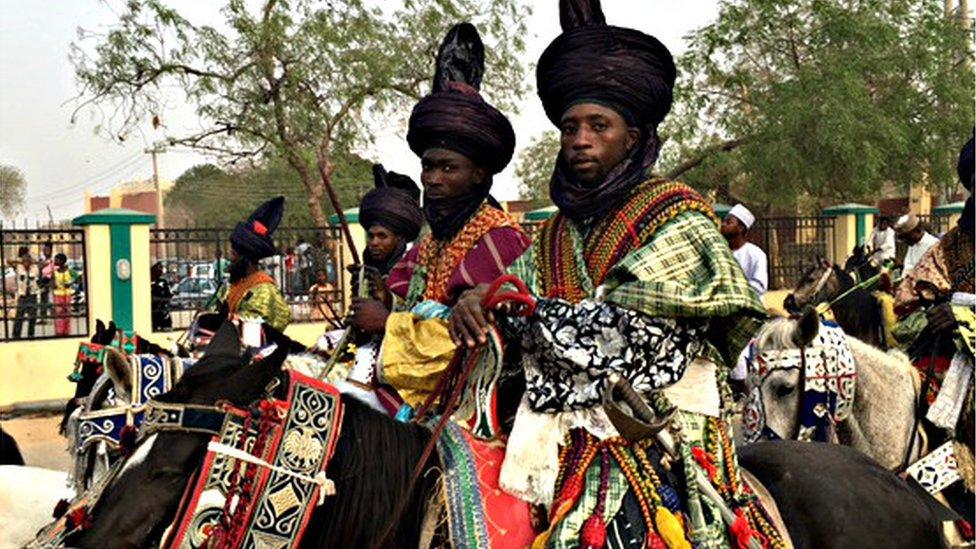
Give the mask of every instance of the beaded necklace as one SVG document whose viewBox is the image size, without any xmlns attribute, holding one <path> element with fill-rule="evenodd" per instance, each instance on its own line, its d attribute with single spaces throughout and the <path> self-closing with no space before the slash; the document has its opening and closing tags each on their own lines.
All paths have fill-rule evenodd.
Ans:
<svg viewBox="0 0 976 549">
<path fill-rule="evenodd" d="M 412 275 L 406 299 L 407 309 L 411 308 L 421 301 L 431 300 L 446 304 L 448 284 L 452 275 L 460 265 L 464 258 L 487 233 L 497 228 L 510 227 L 522 232 L 521 228 L 509 214 L 486 203 L 482 204 L 473 216 L 455 236 L 446 241 L 435 240 L 430 233 L 423 237 L 419 245 L 417 264 Z"/>
<path fill-rule="evenodd" d="M 595 220 L 592 228 L 585 237 L 579 234 L 578 228 L 566 217 L 558 213 L 545 225 L 536 241 L 536 265 L 544 295 L 550 298 L 560 298 L 575 304 L 592 294 L 592 289 L 603 283 L 610 270 L 627 255 L 647 243 L 660 227 L 685 211 L 698 211 L 718 222 L 709 204 L 694 190 L 683 184 L 655 177 L 636 187 L 629 198 L 614 214 Z"/>
</svg>

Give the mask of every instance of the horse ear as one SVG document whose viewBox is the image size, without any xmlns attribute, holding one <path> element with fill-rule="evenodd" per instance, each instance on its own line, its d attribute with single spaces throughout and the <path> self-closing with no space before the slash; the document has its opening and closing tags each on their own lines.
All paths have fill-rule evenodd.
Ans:
<svg viewBox="0 0 976 549">
<path fill-rule="evenodd" d="M 218 329 L 207 346 L 204 351 L 204 355 L 209 356 L 221 356 L 239 358 L 241 353 L 240 344 L 240 335 L 235 325 L 229 321 L 224 321 Z"/>
<path fill-rule="evenodd" d="M 101 319 L 97 319 L 96 322 L 95 332 L 93 335 L 93 342 L 97 342 L 101 340 L 101 336 L 104 332 L 106 328 L 104 323 Z"/>
<path fill-rule="evenodd" d="M 104 363 L 105 370 L 111 379 L 115 388 L 117 393 L 124 395 L 131 395 L 132 389 L 132 369 L 128 359 L 122 352 L 112 347 L 107 347 Z"/>
<path fill-rule="evenodd" d="M 818 334 L 820 324 L 819 317 L 815 309 L 811 307 L 807 307 L 802 314 L 796 324 L 792 337 L 792 341 L 796 346 L 801 348 L 807 346 L 815 339 Z"/>
</svg>

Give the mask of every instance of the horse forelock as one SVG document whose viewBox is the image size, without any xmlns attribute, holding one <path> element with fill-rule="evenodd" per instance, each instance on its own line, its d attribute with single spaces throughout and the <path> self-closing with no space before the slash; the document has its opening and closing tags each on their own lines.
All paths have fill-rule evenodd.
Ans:
<svg viewBox="0 0 976 549">
<path fill-rule="evenodd" d="M 796 328 L 796 321 L 788 318 L 775 318 L 765 323 L 756 334 L 756 347 L 759 352 L 771 351 L 797 348 L 793 339 L 793 335 Z"/>
</svg>

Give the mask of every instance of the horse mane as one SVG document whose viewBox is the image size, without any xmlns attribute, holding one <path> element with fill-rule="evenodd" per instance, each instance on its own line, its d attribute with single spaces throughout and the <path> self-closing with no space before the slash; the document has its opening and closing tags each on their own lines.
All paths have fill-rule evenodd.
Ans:
<svg viewBox="0 0 976 549">
<path fill-rule="evenodd" d="M 832 266 L 834 273 L 837 278 L 840 285 L 840 292 L 847 291 L 855 285 L 853 277 L 847 272 L 836 264 Z"/>
<path fill-rule="evenodd" d="M 439 482 L 439 471 L 435 463 L 431 463 L 412 494 L 405 494 L 414 468 L 432 434 L 427 429 L 414 424 L 396 421 L 376 411 L 353 397 L 343 394 L 342 401 L 344 408 L 341 433 L 333 456 L 327 468 L 327 476 L 335 482 L 336 494 L 328 498 L 313 518 L 305 535 L 306 542 L 316 539 L 318 547 L 375 547 L 388 528 L 402 497 L 410 498 L 393 534 L 387 541 L 389 547 L 418 547 L 426 505 Z"/>
</svg>

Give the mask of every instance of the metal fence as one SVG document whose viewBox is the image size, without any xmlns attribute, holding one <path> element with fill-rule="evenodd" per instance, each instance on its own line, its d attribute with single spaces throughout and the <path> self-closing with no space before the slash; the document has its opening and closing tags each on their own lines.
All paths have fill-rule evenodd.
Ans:
<svg viewBox="0 0 976 549">
<path fill-rule="evenodd" d="M 227 277 L 230 260 L 229 238 L 232 228 L 180 228 L 174 229 L 152 229 L 150 236 L 150 253 L 154 269 L 153 276 L 164 279 L 169 295 L 162 288 L 164 284 L 153 282 L 153 329 L 182 329 L 190 325 L 196 313 L 207 308 Z M 279 254 L 261 262 L 263 268 L 273 276 L 291 308 L 293 322 L 316 321 L 343 315 L 345 283 L 343 243 L 338 227 L 281 227 L 273 234 Z"/>
<path fill-rule="evenodd" d="M 811 266 L 817 257 L 828 257 L 834 248 L 834 218 L 830 217 L 809 216 L 805 217 L 788 217 L 766 218 L 758 220 L 748 233 L 748 239 L 766 252 L 768 262 L 769 290 L 794 288 L 805 270 Z"/>
<path fill-rule="evenodd" d="M 21 339 L 42 339 L 86 336 L 88 328 L 88 312 L 85 288 L 85 239 L 83 230 L 71 228 L 57 229 L 7 229 L 0 226 L 0 264 L 3 268 L 2 309 L 3 320 L 2 341 Z M 55 259 L 64 253 L 64 267 L 55 267 Z"/>
</svg>

